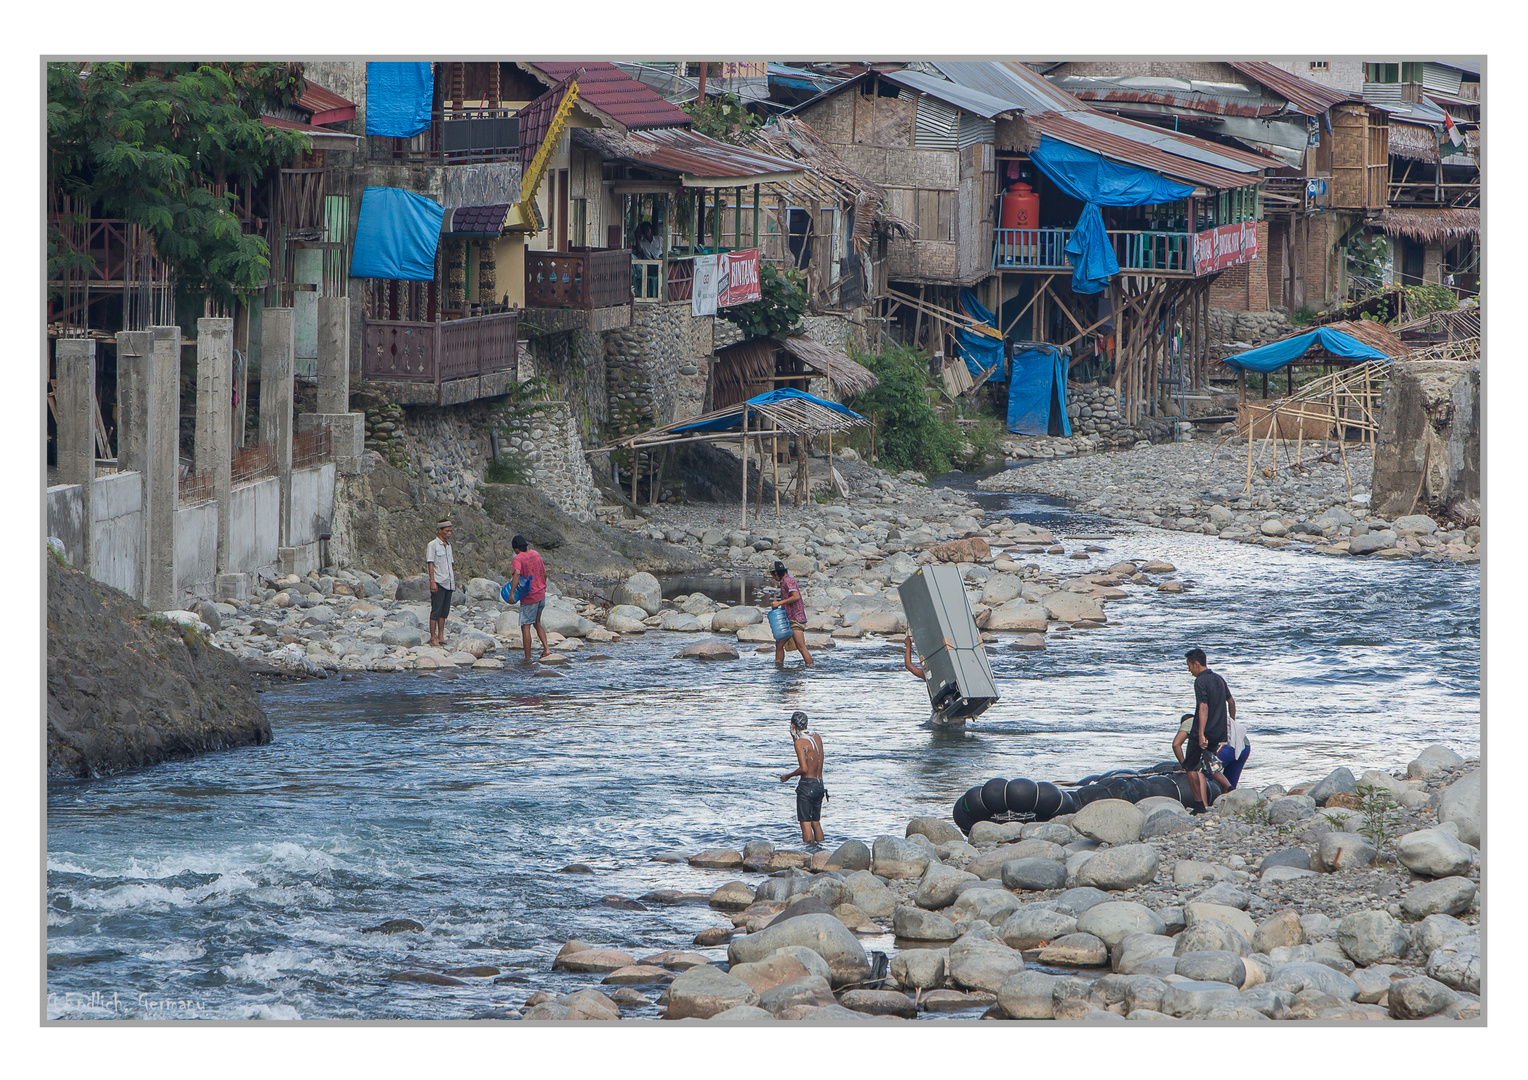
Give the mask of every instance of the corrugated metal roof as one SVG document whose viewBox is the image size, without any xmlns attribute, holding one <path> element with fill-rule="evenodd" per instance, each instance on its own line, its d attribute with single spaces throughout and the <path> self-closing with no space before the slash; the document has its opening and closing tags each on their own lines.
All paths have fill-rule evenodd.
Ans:
<svg viewBox="0 0 1528 1080">
<path fill-rule="evenodd" d="M 1070 94 L 1054 85 L 1022 63 L 1015 61 L 936 61 L 935 65 L 941 73 L 957 84 L 1009 103 L 1011 107 L 1023 109 L 1026 113 L 1082 110 L 1087 107 Z"/>
<path fill-rule="evenodd" d="M 358 141 L 361 137 L 325 127 L 309 124 L 269 115 L 262 115 L 260 119 L 263 126 L 274 128 L 303 132 L 315 138 L 320 137 Z"/>
<path fill-rule="evenodd" d="M 1021 111 L 1020 107 L 1006 100 L 916 71 L 881 72 L 881 78 L 930 95 L 941 101 L 990 120 L 1002 114 Z"/>
<path fill-rule="evenodd" d="M 1156 147 L 1174 155 L 1236 172 L 1255 173 L 1271 167 L 1276 167 L 1276 163 L 1254 154 L 1223 146 L 1170 130 L 1097 112 L 1072 113 L 1073 118 L 1093 128 Z"/>
<path fill-rule="evenodd" d="M 1228 65 L 1284 97 L 1299 112 L 1308 116 L 1318 116 L 1336 104 L 1362 99 L 1302 77 L 1266 62 L 1258 61 L 1227 61 Z"/>
<path fill-rule="evenodd" d="M 599 61 L 556 62 L 520 62 L 550 86 L 582 68 L 584 72 L 577 77 L 580 104 L 589 106 L 628 129 L 645 129 L 687 126 L 692 122 L 690 116 L 648 87 L 630 77 L 610 63 Z"/>
<path fill-rule="evenodd" d="M 1235 172 L 1164 151 L 1155 146 L 1113 131 L 1102 130 L 1083 121 L 1099 114 L 1072 111 L 1067 113 L 1048 112 L 1024 117 L 1034 128 L 1056 139 L 1097 153 L 1105 157 L 1218 189 L 1232 189 L 1258 182 L 1262 177 Z"/>
<path fill-rule="evenodd" d="M 631 132 L 624 141 L 624 155 L 652 167 L 678 173 L 686 186 L 727 187 L 758 183 L 787 181 L 802 176 L 803 171 L 796 162 L 717 141 L 692 130 L 676 128 Z"/>
<path fill-rule="evenodd" d="M 1281 105 L 1253 104 L 1247 99 L 1192 92 L 1148 91 L 1096 84 L 1086 87 L 1068 78 L 1067 85 L 1075 96 L 1086 102 L 1103 102 L 1114 105 L 1147 104 L 1177 110 L 1191 111 L 1215 115 L 1264 118 L 1278 115 L 1284 111 Z"/>
<path fill-rule="evenodd" d="M 311 123 L 322 124 L 339 122 L 356 118 L 356 104 L 325 88 L 310 81 L 306 83 L 304 93 L 293 103 L 299 108 L 311 114 Z"/>
</svg>

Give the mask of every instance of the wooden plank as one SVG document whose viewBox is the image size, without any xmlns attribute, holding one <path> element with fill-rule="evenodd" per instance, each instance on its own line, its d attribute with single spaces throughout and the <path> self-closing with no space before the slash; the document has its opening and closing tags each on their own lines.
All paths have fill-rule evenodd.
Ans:
<svg viewBox="0 0 1528 1080">
<path fill-rule="evenodd" d="M 938 234 L 938 238 L 942 240 L 952 239 L 953 234 L 953 227 L 955 203 L 955 192 L 949 191 L 938 191 L 936 197 L 936 215 Z"/>
</svg>

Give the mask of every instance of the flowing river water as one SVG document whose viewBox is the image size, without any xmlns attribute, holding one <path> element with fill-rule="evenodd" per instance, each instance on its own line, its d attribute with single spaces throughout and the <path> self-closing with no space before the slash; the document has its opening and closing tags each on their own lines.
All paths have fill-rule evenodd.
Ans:
<svg viewBox="0 0 1528 1080">
<path fill-rule="evenodd" d="M 995 776 L 1061 780 L 1168 758 L 1177 715 L 1193 703 L 1182 652 L 1198 644 L 1231 685 L 1253 746 L 1245 782 L 1286 784 L 1324 775 L 1334 767 L 1395 769 L 1432 741 L 1471 757 L 1479 753 L 1480 595 L 1476 569 L 1416 562 L 1328 558 L 1098 520 L 1036 496 L 974 493 L 985 507 L 1070 534 L 1109 534 L 1092 566 L 1127 558 L 1167 558 L 1192 588 L 1174 597 L 1144 589 L 1111 604 L 1106 628 L 1053 636 L 1044 652 L 990 649 L 1002 700 L 961 736 L 920 729 L 928 707 L 923 687 L 902 670 L 900 641 L 845 642 L 817 653 L 817 669 L 776 671 L 768 654 L 717 665 L 670 659 L 693 636 L 652 631 L 629 643 L 585 647 L 560 678 L 533 678 L 519 665 L 447 679 L 402 673 L 296 684 L 264 694 L 275 741 L 102 779 L 50 783 L 47 802 L 47 1016 L 74 1019 L 464 1019 L 518 1006 L 532 989 L 573 990 L 599 978 L 550 973 L 550 959 L 570 936 L 642 954 L 687 943 L 719 917 L 701 904 L 615 911 L 599 901 L 661 888 L 709 891 L 732 876 L 653 861 L 653 855 L 763 839 L 798 848 L 792 789 L 777 777 L 795 765 L 784 717 L 804 709 L 827 744 L 827 842 L 897 833 L 912 815 L 943 815 L 969 786 Z M 483 965 L 500 969 L 450 987 L 392 980 L 391 975 Z M 390 935 L 362 932 L 392 918 L 416 919 L 425 930 Z M 1032 559 L 1062 573 L 1088 566 L 1059 555 Z M 595 874 L 558 872 L 579 861 Z"/>
</svg>

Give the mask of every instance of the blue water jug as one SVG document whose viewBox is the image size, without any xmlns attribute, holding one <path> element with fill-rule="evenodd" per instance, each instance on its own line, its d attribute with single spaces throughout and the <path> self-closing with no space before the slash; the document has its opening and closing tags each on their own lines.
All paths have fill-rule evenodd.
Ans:
<svg viewBox="0 0 1528 1080">
<path fill-rule="evenodd" d="M 789 619 L 784 608 L 771 608 L 767 615 L 774 639 L 778 641 L 786 640 L 792 638 L 792 631 Z"/>
</svg>

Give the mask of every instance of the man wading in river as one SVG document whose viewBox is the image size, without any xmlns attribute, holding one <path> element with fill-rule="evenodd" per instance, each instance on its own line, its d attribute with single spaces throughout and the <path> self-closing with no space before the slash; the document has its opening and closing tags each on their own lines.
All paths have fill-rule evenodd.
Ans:
<svg viewBox="0 0 1528 1080">
<path fill-rule="evenodd" d="M 798 768 L 779 777 L 782 784 L 794 776 L 802 777 L 797 788 L 797 812 L 803 842 L 822 842 L 824 838 L 820 821 L 821 805 L 827 794 L 821 779 L 823 769 L 824 751 L 822 740 L 817 734 L 807 732 L 808 718 L 803 712 L 796 711 L 790 719 L 790 730 L 798 762 Z"/>
<path fill-rule="evenodd" d="M 1207 812 L 1207 791 L 1204 774 L 1209 772 L 1222 773 L 1217 751 L 1227 740 L 1227 721 L 1236 715 L 1236 703 L 1223 678 L 1207 667 L 1207 657 L 1202 649 L 1194 648 L 1185 653 L 1187 668 L 1194 677 L 1196 709 L 1181 760 L 1185 768 L 1195 801 L 1192 811 L 1196 815 Z M 1229 788 L 1229 783 L 1222 783 L 1222 788 Z"/>
</svg>

